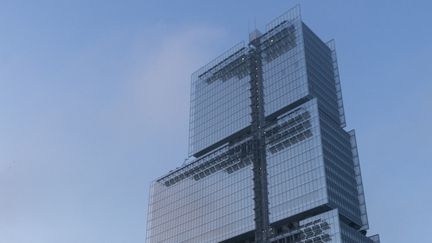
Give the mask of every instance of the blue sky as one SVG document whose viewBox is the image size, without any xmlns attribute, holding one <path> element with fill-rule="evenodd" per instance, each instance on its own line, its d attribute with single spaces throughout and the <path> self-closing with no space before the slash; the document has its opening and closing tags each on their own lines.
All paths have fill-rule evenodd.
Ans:
<svg viewBox="0 0 432 243">
<path fill-rule="evenodd" d="M 324 40 L 336 39 L 337 49 L 348 128 L 356 128 L 371 229 L 371 233 L 380 232 L 383 242 L 429 242 L 429 224 L 424 222 L 432 215 L 432 160 L 430 154 L 432 147 L 432 27 L 432 4 L 427 1 L 335 1 L 186 1 L 40 1 L 0 0 L 0 243 L 133 243 L 144 242 L 149 183 L 156 177 L 180 165 L 186 157 L 187 145 L 190 74 L 239 41 L 247 39 L 247 34 L 255 25 L 260 28 L 296 4 L 301 2 L 303 20 Z"/>
</svg>

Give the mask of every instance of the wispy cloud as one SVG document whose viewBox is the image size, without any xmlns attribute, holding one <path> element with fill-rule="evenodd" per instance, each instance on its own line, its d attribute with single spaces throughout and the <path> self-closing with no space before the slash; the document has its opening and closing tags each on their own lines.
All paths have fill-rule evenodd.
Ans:
<svg viewBox="0 0 432 243">
<path fill-rule="evenodd" d="M 116 235 L 105 236 L 111 238 L 122 237 L 136 230 L 143 239 L 148 180 L 180 163 L 186 153 L 188 125 L 190 74 L 208 61 L 216 53 L 212 43 L 220 42 L 226 35 L 223 29 L 203 26 L 192 26 L 174 30 L 169 26 L 162 27 L 162 31 L 151 29 L 153 36 L 133 36 L 142 41 L 134 41 L 134 46 L 121 53 L 122 60 L 114 59 L 119 51 L 112 54 L 110 50 L 122 44 L 124 39 L 107 38 L 104 43 L 93 43 L 62 61 L 61 70 L 44 69 L 45 74 L 33 77 L 39 84 L 34 86 L 40 89 L 36 96 L 33 90 L 24 85 L 28 80 L 27 76 L 20 76 L 20 83 L 9 97 L 9 101 L 17 101 L 22 89 L 33 95 L 24 106 L 6 106 L 15 111 L 9 119 L 3 121 L 0 131 L 5 131 L 0 146 L 0 173 L 0 236 L 0 242 L 77 242 L 72 238 L 66 237 L 72 232 L 83 242 L 106 242 L 104 232 L 113 227 L 118 229 Z M 130 225 L 123 229 L 117 223 L 119 218 L 128 218 Z M 147 166 L 159 164 L 165 164 L 150 172 Z M 167 145 L 171 147 L 169 153 L 163 148 Z M 14 119 L 20 121 L 20 126 L 14 124 Z M 33 104 L 37 104 L 37 110 L 33 110 Z M 89 225 L 93 227 L 90 233 Z"/>
<path fill-rule="evenodd" d="M 157 45 L 151 46 L 145 46 L 142 52 L 143 57 L 142 62 L 137 64 L 137 73 L 135 74 L 134 81 L 135 96 L 141 107 L 149 125 L 166 127 L 174 122 L 183 124 L 188 121 L 190 77 L 191 73 L 207 62 L 215 50 L 210 43 L 215 43 L 225 36 L 225 32 L 221 29 L 201 26 L 197 26 L 164 34 Z"/>
</svg>

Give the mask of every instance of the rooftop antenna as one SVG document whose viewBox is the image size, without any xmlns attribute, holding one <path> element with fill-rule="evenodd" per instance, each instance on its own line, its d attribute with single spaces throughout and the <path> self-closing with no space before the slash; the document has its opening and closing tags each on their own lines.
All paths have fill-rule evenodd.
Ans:
<svg viewBox="0 0 432 243">
<path fill-rule="evenodd" d="M 261 32 L 257 29 L 256 22 L 256 17 L 254 17 L 254 28 L 251 33 L 251 31 L 249 31 L 249 41 L 252 42 L 250 41 L 254 40 L 260 36 L 261 36 Z"/>
</svg>

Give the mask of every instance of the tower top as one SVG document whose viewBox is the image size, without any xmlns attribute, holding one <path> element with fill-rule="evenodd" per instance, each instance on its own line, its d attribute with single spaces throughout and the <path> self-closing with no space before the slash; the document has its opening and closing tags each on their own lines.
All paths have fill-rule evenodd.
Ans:
<svg viewBox="0 0 432 243">
<path fill-rule="evenodd" d="M 256 39 L 260 37 L 262 34 L 258 29 L 254 29 L 253 31 L 249 33 L 249 41 L 251 42 Z"/>
</svg>

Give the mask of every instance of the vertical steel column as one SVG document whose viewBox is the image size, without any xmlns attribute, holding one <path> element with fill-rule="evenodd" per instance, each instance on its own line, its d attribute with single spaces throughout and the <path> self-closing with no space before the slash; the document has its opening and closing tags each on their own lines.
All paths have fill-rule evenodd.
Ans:
<svg viewBox="0 0 432 243">
<path fill-rule="evenodd" d="M 254 202 L 255 224 L 256 228 L 255 235 L 255 242 L 260 243 L 268 243 L 270 234 L 269 221 L 268 199 L 267 180 L 267 171 L 266 154 L 264 128 L 265 126 L 264 103 L 263 90 L 262 63 L 261 59 L 260 42 L 260 38 L 256 38 L 250 42 L 249 60 L 250 74 L 251 79 L 250 83 L 251 115 L 252 120 L 251 129 L 253 139 L 252 144 L 253 175 L 254 189 Z"/>
</svg>

